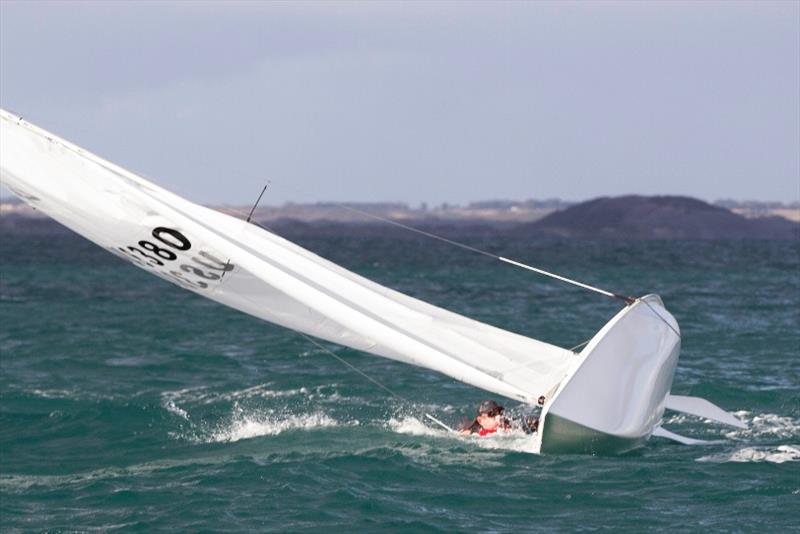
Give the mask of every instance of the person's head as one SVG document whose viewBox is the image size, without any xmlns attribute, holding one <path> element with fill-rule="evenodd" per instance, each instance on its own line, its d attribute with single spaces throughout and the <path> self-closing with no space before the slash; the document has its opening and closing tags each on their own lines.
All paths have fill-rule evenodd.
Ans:
<svg viewBox="0 0 800 534">
<path fill-rule="evenodd" d="M 476 418 L 477 422 L 484 428 L 490 430 L 497 428 L 501 426 L 504 407 L 492 400 L 486 400 L 481 403 L 478 408 L 478 414 Z"/>
<path fill-rule="evenodd" d="M 504 411 L 504 407 L 500 405 L 494 400 L 484 400 L 478 407 L 477 416 L 486 415 L 493 417 L 498 415 L 502 415 Z"/>
</svg>

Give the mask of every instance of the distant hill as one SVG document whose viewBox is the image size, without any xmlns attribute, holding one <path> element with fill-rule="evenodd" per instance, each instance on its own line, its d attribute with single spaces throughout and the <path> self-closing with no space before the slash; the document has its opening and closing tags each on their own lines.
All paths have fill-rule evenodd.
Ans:
<svg viewBox="0 0 800 534">
<path fill-rule="evenodd" d="M 747 218 L 727 210 L 690 197 L 674 196 L 654 196 L 650 197 L 630 195 L 618 197 L 603 197 L 581 203 L 551 214 L 535 222 L 518 226 L 514 232 L 523 232 L 527 235 L 541 235 L 576 238 L 649 239 L 800 239 L 800 224 L 779 217 Z"/>
<path fill-rule="evenodd" d="M 779 240 L 800 239 L 800 224 L 781 217 L 762 217 L 748 218 L 721 207 L 688 197 L 670 196 L 624 196 L 599 198 L 552 212 L 536 221 L 522 222 L 502 215 L 494 217 L 482 212 L 459 213 L 458 218 L 448 218 L 436 211 L 405 212 L 394 220 L 420 229 L 458 239 L 481 236 L 504 235 L 531 237 L 543 236 L 590 239 L 771 239 Z M 419 234 L 366 217 L 347 219 L 325 219 L 329 211 L 288 212 L 289 216 L 256 219 L 285 237 L 353 235 L 382 237 L 417 238 Z M 31 234 L 49 234 L 70 232 L 54 221 L 43 216 L 40 211 L 8 210 L 0 216 L 0 233 Z M 234 210 L 233 215 L 241 216 L 242 210 Z M 392 214 L 381 213 L 381 217 L 392 218 Z"/>
</svg>

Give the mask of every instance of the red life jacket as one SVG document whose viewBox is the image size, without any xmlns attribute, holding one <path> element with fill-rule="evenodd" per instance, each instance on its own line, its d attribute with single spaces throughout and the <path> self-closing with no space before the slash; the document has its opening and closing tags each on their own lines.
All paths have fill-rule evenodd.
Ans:
<svg viewBox="0 0 800 534">
<path fill-rule="evenodd" d="M 476 434 L 482 437 L 495 433 L 500 429 L 505 430 L 509 430 L 511 427 L 510 422 L 505 418 L 502 423 L 496 428 L 491 430 L 483 428 L 475 419 L 472 424 L 468 429 L 472 434 Z"/>
</svg>

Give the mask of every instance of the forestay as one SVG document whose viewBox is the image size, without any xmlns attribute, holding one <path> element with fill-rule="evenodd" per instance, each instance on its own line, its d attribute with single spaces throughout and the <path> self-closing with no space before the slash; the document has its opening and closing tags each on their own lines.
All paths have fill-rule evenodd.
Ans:
<svg viewBox="0 0 800 534">
<path fill-rule="evenodd" d="M 4 185 L 32 206 L 113 253 L 158 276 L 191 291 L 267 321 L 358 350 L 439 371 L 458 380 L 510 398 L 532 403 L 562 379 L 574 354 L 564 349 L 484 324 L 402 294 L 368 280 L 252 224 L 190 202 L 2 110 L 0 137 L 0 168 Z"/>
</svg>

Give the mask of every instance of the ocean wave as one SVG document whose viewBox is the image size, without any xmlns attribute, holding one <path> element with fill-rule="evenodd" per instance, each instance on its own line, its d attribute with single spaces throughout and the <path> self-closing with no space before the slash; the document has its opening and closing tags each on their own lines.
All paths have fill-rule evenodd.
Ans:
<svg viewBox="0 0 800 534">
<path fill-rule="evenodd" d="M 776 463 L 795 462 L 800 461 L 800 445 L 781 445 L 776 447 L 746 447 L 732 452 L 716 454 L 702 457 L 697 459 L 698 462 L 708 462 L 719 463 L 736 462 L 740 463 L 751 462 L 763 462 Z"/>
<path fill-rule="evenodd" d="M 146 476 L 155 473 L 174 469 L 178 467 L 215 465 L 229 462 L 232 458 L 228 456 L 182 459 L 168 459 L 158 460 L 122 467 L 107 467 L 81 472 L 59 475 L 0 474 L 0 492 L 14 494 L 23 494 L 33 489 L 51 489 L 71 486 L 82 487 L 100 480 L 107 480 L 127 477 Z"/>
<path fill-rule="evenodd" d="M 497 450 L 489 451 L 482 451 L 477 455 L 474 450 L 461 450 L 449 447 L 438 447 L 429 443 L 410 443 L 391 445 L 391 450 L 402 455 L 413 463 L 432 468 L 438 468 L 444 466 L 469 466 L 473 469 L 482 469 L 501 468 L 504 464 L 505 452 Z M 370 454 L 370 449 L 359 451 L 359 454 Z"/>
</svg>

